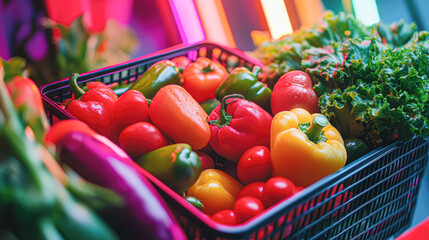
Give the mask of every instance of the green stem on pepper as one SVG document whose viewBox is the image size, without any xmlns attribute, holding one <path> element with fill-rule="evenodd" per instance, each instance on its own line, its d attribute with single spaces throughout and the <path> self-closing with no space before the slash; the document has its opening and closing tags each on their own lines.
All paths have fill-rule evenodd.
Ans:
<svg viewBox="0 0 429 240">
<path fill-rule="evenodd" d="M 72 73 L 69 78 L 69 85 L 72 92 L 76 99 L 80 99 L 85 93 L 85 91 L 77 84 L 77 80 L 79 76 L 79 74 L 77 73 Z"/>
<path fill-rule="evenodd" d="M 316 116 L 315 116 L 311 125 L 306 132 L 307 137 L 312 141 L 316 143 L 321 141 L 325 141 L 323 139 L 323 128 L 327 126 L 329 123 L 328 119 L 323 115 L 318 115 Z"/>
<path fill-rule="evenodd" d="M 239 94 L 233 94 L 225 96 L 223 99 L 222 98 L 220 113 L 220 118 L 215 120 L 209 121 L 209 124 L 213 124 L 220 128 L 224 126 L 228 126 L 232 119 L 232 115 L 228 114 L 227 111 L 227 106 L 237 100 L 237 98 L 244 99 L 245 99 L 243 95 Z M 228 103 L 227 102 L 228 98 L 229 100 L 230 98 L 234 98 L 234 100 L 233 100 Z"/>
</svg>

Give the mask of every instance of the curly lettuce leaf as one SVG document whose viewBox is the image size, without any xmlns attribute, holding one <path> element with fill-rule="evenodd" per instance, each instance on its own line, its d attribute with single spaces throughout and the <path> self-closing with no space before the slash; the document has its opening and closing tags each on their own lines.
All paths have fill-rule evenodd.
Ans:
<svg viewBox="0 0 429 240">
<path fill-rule="evenodd" d="M 409 140 L 415 135 L 429 136 L 428 119 L 429 77 L 429 53 L 427 48 L 420 44 L 407 48 L 386 49 L 374 39 L 369 43 L 365 41 L 348 40 L 339 51 L 343 53 L 344 60 L 337 69 L 337 73 L 331 75 L 326 79 L 317 83 L 324 88 L 319 88 L 320 96 L 319 105 L 323 114 L 327 116 L 335 127 L 340 131 L 344 138 L 355 137 L 362 139 L 374 147 L 397 138 L 401 140 Z M 310 73 L 314 76 L 326 74 L 326 69 L 330 68 L 325 66 L 315 66 Z"/>
</svg>

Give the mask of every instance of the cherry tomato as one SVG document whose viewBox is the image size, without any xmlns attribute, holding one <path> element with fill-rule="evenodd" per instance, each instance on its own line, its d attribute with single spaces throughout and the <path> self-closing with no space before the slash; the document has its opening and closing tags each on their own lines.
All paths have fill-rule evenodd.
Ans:
<svg viewBox="0 0 429 240">
<path fill-rule="evenodd" d="M 168 145 L 167 139 L 153 124 L 146 122 L 139 122 L 129 126 L 122 130 L 119 136 L 119 144 L 122 149 L 131 157 L 135 157 Z"/>
<path fill-rule="evenodd" d="M 262 199 L 262 195 L 263 189 L 265 183 L 263 182 L 253 182 L 243 187 L 243 188 L 238 194 L 236 198 L 236 200 L 237 200 L 242 197 L 247 196 L 251 196 L 255 197 L 259 199 Z"/>
<path fill-rule="evenodd" d="M 195 151 L 199 157 L 202 164 L 202 171 L 206 170 L 207 169 L 213 169 L 214 167 L 214 162 L 212 158 L 207 154 L 201 151 Z"/>
<path fill-rule="evenodd" d="M 115 141 L 117 141 L 117 137 L 124 128 L 132 124 L 139 122 L 149 122 L 149 108 L 146 97 L 140 92 L 135 90 L 128 90 L 118 98 L 118 99 L 114 104 L 111 110 L 111 120 L 115 128 Z"/>
<path fill-rule="evenodd" d="M 267 208 L 286 198 L 288 198 L 294 194 L 296 190 L 295 191 L 295 186 L 293 182 L 292 183 L 289 179 L 282 177 L 274 177 L 270 179 L 264 184 L 264 186 L 262 194 L 262 200 L 264 204 Z"/>
<path fill-rule="evenodd" d="M 237 220 L 236 215 L 234 211 L 229 209 L 224 209 L 226 210 L 222 210 L 216 213 L 211 217 L 212 219 L 213 220 L 219 223 L 225 224 L 228 225 L 235 225 L 238 223 Z"/>
<path fill-rule="evenodd" d="M 238 178 L 243 184 L 247 184 L 252 182 L 261 181 L 265 182 L 267 180 L 271 177 L 271 162 L 270 151 L 267 147 L 263 146 L 255 146 L 248 149 L 241 157 L 238 163 L 237 168 L 237 174 Z"/>
<path fill-rule="evenodd" d="M 251 196 L 246 196 L 236 200 L 236 201 L 233 209 L 236 215 L 236 216 L 238 223 L 242 223 L 247 221 L 260 213 L 265 209 L 263 204 L 262 201 L 255 197 Z"/>
</svg>

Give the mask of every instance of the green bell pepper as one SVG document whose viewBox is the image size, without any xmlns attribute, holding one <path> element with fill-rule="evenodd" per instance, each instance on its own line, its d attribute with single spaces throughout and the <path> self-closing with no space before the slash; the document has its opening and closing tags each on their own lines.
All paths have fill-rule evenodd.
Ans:
<svg viewBox="0 0 429 240">
<path fill-rule="evenodd" d="M 131 87 L 131 89 L 139 91 L 148 99 L 152 99 L 160 88 L 170 84 L 175 84 L 182 85 L 182 80 L 180 72 L 176 65 L 172 62 L 168 60 L 163 60 L 156 63 L 149 68 Z"/>
<path fill-rule="evenodd" d="M 135 162 L 147 171 L 156 177 L 173 190 L 180 194 L 186 191 L 191 185 L 195 183 L 202 171 L 202 164 L 197 154 L 191 150 L 190 144 L 173 144 L 155 150 L 135 158 Z"/>
<path fill-rule="evenodd" d="M 246 100 L 252 101 L 267 111 L 271 113 L 270 101 L 272 90 L 263 84 L 262 82 L 258 81 L 258 75 L 261 70 L 259 66 L 255 66 L 252 74 L 248 69 L 243 67 L 239 67 L 235 68 L 225 80 L 217 89 L 215 93 L 215 97 L 220 101 L 226 96 L 232 94 L 240 94 L 244 96 Z"/>
<path fill-rule="evenodd" d="M 215 108 L 220 104 L 220 101 L 215 98 L 211 99 L 209 99 L 200 103 L 200 105 L 207 114 L 210 115 L 210 114 L 213 110 Z"/>
</svg>

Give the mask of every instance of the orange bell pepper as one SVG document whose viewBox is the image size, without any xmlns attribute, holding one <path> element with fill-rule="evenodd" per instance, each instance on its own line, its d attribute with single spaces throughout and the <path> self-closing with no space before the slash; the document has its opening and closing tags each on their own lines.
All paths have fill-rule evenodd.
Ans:
<svg viewBox="0 0 429 240">
<path fill-rule="evenodd" d="M 342 137 L 336 129 L 332 126 L 324 115 L 318 114 L 311 114 L 307 111 L 301 108 L 297 108 L 290 111 L 284 111 L 275 115 L 271 127 L 271 152 L 273 176 L 283 176 L 293 181 L 296 185 L 305 187 L 310 185 L 322 178 L 337 171 L 345 165 L 347 156 Z"/>
<path fill-rule="evenodd" d="M 222 210 L 227 209 L 233 209 L 235 201 L 237 195 L 243 187 L 241 183 L 240 183 L 232 177 L 224 172 L 216 169 L 208 169 L 203 171 L 200 176 L 196 183 L 189 188 L 187 192 L 187 196 L 192 196 L 198 199 L 202 202 L 203 206 L 201 210 L 208 215 L 212 215 Z"/>
</svg>

